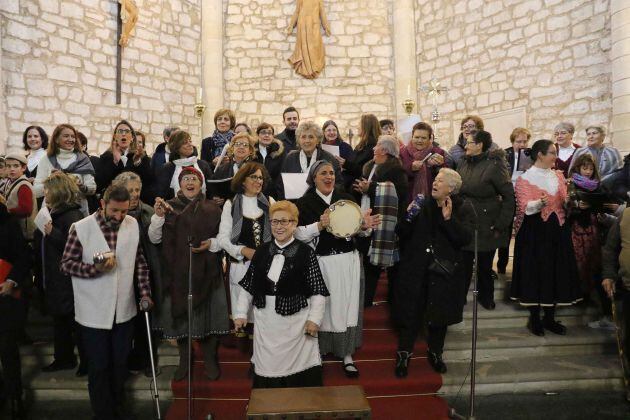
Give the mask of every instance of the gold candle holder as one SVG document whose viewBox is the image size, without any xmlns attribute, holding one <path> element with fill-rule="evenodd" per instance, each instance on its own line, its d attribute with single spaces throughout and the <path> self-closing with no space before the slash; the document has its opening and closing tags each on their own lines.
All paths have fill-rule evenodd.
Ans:
<svg viewBox="0 0 630 420">
<path fill-rule="evenodd" d="M 206 107 L 203 103 L 199 102 L 194 105 L 195 116 L 200 119 L 202 118 L 205 111 Z"/>
</svg>

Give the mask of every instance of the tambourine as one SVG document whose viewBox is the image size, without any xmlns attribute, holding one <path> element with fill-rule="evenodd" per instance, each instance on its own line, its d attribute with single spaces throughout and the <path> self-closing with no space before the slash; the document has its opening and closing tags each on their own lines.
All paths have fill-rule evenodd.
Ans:
<svg viewBox="0 0 630 420">
<path fill-rule="evenodd" d="M 348 239 L 358 233 L 361 229 L 363 218 L 360 207 L 354 202 L 347 200 L 339 200 L 329 206 L 330 212 L 330 225 L 326 228 L 328 232 L 338 238 Z"/>
</svg>

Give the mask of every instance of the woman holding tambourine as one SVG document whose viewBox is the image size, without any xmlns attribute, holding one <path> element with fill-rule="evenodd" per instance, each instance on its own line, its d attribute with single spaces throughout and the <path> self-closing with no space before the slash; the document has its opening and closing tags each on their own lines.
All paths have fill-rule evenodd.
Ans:
<svg viewBox="0 0 630 420">
<path fill-rule="evenodd" d="M 335 170 L 330 162 L 320 160 L 314 163 L 309 170 L 307 181 L 310 187 L 304 195 L 297 202 L 299 213 L 298 227 L 295 234 L 296 238 L 312 246 L 317 254 L 320 268 L 330 295 L 326 300 L 326 309 L 319 333 L 319 345 L 321 355 L 331 353 L 343 359 L 343 370 L 347 377 L 358 377 L 359 373 L 353 361 L 352 354 L 361 344 L 362 317 L 364 280 L 361 275 L 361 262 L 352 237 L 379 224 L 380 216 L 371 216 L 371 209 L 363 214 L 349 194 L 335 190 Z"/>
</svg>

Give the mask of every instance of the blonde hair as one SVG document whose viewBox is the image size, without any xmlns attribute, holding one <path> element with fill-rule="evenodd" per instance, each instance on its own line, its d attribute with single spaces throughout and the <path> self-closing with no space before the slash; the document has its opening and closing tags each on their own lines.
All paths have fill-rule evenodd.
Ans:
<svg viewBox="0 0 630 420">
<path fill-rule="evenodd" d="M 514 144 L 514 142 L 518 136 L 523 134 L 526 135 L 528 141 L 529 140 L 531 139 L 531 132 L 526 128 L 520 127 L 516 127 L 512 132 L 510 136 L 510 142 Z"/>
<path fill-rule="evenodd" d="M 274 213 L 280 211 L 284 211 L 290 214 L 293 219 L 297 222 L 299 217 L 299 212 L 297 206 L 292 202 L 285 200 L 276 202 L 271 205 L 269 209 L 269 214 L 272 218 Z"/>
<path fill-rule="evenodd" d="M 226 153 L 228 157 L 233 157 L 234 153 L 234 143 L 242 139 L 246 139 L 249 145 L 250 157 L 254 157 L 256 153 L 256 147 L 255 149 L 256 142 L 256 138 L 246 132 L 242 132 L 233 136 L 228 146 Z"/>
<path fill-rule="evenodd" d="M 65 173 L 58 171 L 53 173 L 44 181 L 43 186 L 47 192 L 46 197 L 46 203 L 52 210 L 60 207 L 64 204 L 79 203 L 81 199 L 81 193 L 75 180 Z"/>
</svg>

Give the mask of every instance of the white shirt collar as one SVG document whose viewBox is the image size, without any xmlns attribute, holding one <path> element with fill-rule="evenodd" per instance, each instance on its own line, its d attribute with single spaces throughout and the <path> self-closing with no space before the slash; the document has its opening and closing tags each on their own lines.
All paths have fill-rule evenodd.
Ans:
<svg viewBox="0 0 630 420">
<path fill-rule="evenodd" d="M 281 249 L 283 249 L 290 245 L 295 239 L 295 237 L 292 237 L 288 242 L 282 245 L 279 244 L 275 238 L 274 241 L 277 247 Z"/>
<path fill-rule="evenodd" d="M 322 193 L 316 188 L 315 190 L 318 196 L 322 198 L 326 203 L 330 205 L 331 203 L 333 193 L 332 191 L 329 195 L 325 195 Z"/>
</svg>

